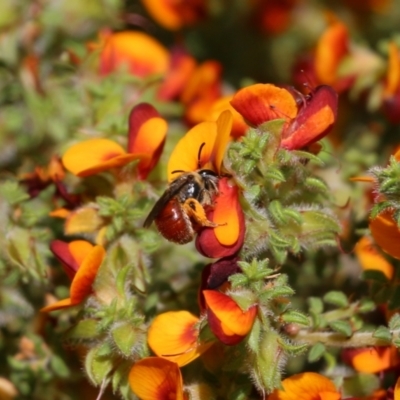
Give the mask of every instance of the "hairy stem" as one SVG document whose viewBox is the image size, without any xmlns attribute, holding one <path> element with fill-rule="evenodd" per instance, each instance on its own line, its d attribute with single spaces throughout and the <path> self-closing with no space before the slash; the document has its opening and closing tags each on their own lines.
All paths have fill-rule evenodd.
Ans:
<svg viewBox="0 0 400 400">
<path fill-rule="evenodd" d="M 374 332 L 355 332 L 351 337 L 347 337 L 335 332 L 312 332 L 305 329 L 300 331 L 296 336 L 292 338 L 297 344 L 308 344 L 311 346 L 317 343 L 322 343 L 327 346 L 336 347 L 358 347 L 381 346 L 387 346 L 391 343 L 373 336 Z M 398 339 L 400 336 L 400 330 L 391 331 L 392 335 L 392 340 Z"/>
</svg>

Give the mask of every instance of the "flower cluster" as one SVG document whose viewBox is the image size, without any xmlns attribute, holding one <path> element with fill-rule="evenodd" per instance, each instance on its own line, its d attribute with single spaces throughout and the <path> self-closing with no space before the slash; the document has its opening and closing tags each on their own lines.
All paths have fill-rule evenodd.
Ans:
<svg viewBox="0 0 400 400">
<path fill-rule="evenodd" d="M 21 0 L 0 3 L 0 82 L 1 165 L 5 167 L 0 177 L 0 241 L 5 249 L 0 255 L 0 352 L 5 360 L 0 377 L 0 398 L 39 398 L 44 391 L 51 398 L 68 398 L 97 389 L 97 398 L 207 400 L 211 399 L 400 400 L 400 285 L 399 278 L 400 200 L 400 151 L 396 131 L 400 113 L 400 41 L 388 31 L 397 27 L 395 4 L 388 0 L 342 0 L 322 8 L 312 2 L 265 0 L 232 3 L 215 0 L 143 0 L 134 4 L 112 0 L 95 3 L 54 1 L 24 7 Z M 58 346 L 60 332 L 69 347 Z M 372 41 L 376 50 L 366 47 Z"/>
</svg>

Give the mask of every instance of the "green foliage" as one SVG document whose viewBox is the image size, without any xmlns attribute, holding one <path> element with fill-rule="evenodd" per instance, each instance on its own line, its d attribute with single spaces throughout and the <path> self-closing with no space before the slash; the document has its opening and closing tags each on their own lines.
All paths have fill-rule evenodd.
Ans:
<svg viewBox="0 0 400 400">
<path fill-rule="evenodd" d="M 204 97 L 184 99 L 193 88 L 186 82 L 171 99 L 161 99 L 158 92 L 166 76 L 158 72 L 144 77 L 130 73 L 126 65 L 106 76 L 99 71 L 100 44 L 108 31 L 141 30 L 155 35 L 171 50 L 175 36 L 196 61 L 216 59 L 221 63 L 223 80 L 217 83 L 227 94 L 256 81 L 292 84 L 291 71 L 299 57 L 316 44 L 324 29 L 325 19 L 316 3 L 302 4 L 302 12 L 288 7 L 290 24 L 276 33 L 258 25 L 254 2 L 207 2 L 207 19 L 171 34 L 155 22 L 140 1 L 124 2 L 117 0 L 61 0 L 43 1 L 4 0 L 0 2 L 0 246 L 0 352 L 3 361 L 0 376 L 14 386 L 17 394 L 9 398 L 41 400 L 44 392 L 49 399 L 62 400 L 86 398 L 86 377 L 95 388 L 92 397 L 134 399 L 128 380 L 133 363 L 152 354 L 146 336 L 153 318 L 162 312 L 184 309 L 200 317 L 199 341 L 217 341 L 208 323 L 207 312 L 198 305 L 201 275 L 207 262 L 191 245 L 179 246 L 167 242 L 153 229 L 143 228 L 143 221 L 166 186 L 166 164 L 174 145 L 189 128 L 188 107 Z M 206 369 L 200 358 L 182 370 L 184 384 L 208 383 L 215 399 L 256 400 L 280 387 L 283 376 L 317 367 L 332 376 L 344 366 L 335 348 L 400 345 L 400 304 L 399 263 L 388 254 L 383 257 L 392 264 L 396 275 L 390 279 L 380 271 L 371 269 L 361 271 L 362 257 L 351 252 L 361 235 L 368 234 L 368 221 L 389 211 L 400 228 L 400 164 L 392 154 L 398 143 L 398 125 L 378 109 L 397 104 L 389 94 L 388 48 L 391 40 L 397 41 L 398 8 L 396 1 L 378 12 L 368 8 L 356 13 L 349 2 L 338 2 L 333 9 L 338 18 L 344 18 L 352 35 L 361 38 L 360 43 L 350 43 L 335 78 L 352 76 L 350 87 L 340 93 L 339 119 L 319 152 L 314 143 L 291 151 L 281 147 L 292 121 L 276 104 L 269 104 L 264 112 L 274 112 L 279 118 L 251 128 L 239 139 L 229 143 L 222 172 L 237 186 L 245 221 L 245 241 L 233 262 L 238 268 L 224 282 L 223 290 L 244 311 L 257 309 L 251 330 L 234 347 L 220 344 L 223 364 Z M 168 120 L 169 130 L 165 150 L 157 166 L 145 180 L 138 177 L 138 161 L 88 177 L 73 176 L 60 165 L 61 172 L 51 175 L 50 160 L 62 156 L 70 146 L 90 138 L 109 138 L 127 149 L 129 111 L 140 102 L 149 102 Z M 54 257 L 49 247 L 54 239 L 65 241 L 84 240 L 105 246 L 107 255 L 85 300 L 72 310 L 65 309 L 50 315 L 39 312 L 42 307 L 73 293 L 73 286 L 60 267 L 72 260 Z M 368 397 L 382 384 L 375 375 L 354 372 L 341 383 L 343 397 Z M 314 82 L 307 82 L 305 94 L 294 94 L 298 106 L 306 104 L 315 94 Z M 349 179 L 369 172 L 374 183 L 353 183 Z M 319 79 L 315 64 L 311 76 L 305 71 L 301 80 Z M 354 59 L 354 54 L 362 54 L 362 72 Z M 377 41 L 375 50 L 365 48 L 363 43 Z M 255 113 L 261 112 L 254 103 L 245 104 Z M 303 130 L 311 135 L 315 120 Z M 201 90 L 208 84 L 197 77 Z M 387 386 L 395 385 L 385 376 Z M 333 5 L 324 1 L 323 9 Z"/>
</svg>

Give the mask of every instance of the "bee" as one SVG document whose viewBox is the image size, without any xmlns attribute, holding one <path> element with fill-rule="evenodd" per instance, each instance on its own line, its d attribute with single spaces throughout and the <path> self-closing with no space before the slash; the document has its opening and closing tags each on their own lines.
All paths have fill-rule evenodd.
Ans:
<svg viewBox="0 0 400 400">
<path fill-rule="evenodd" d="M 149 227 L 153 221 L 154 221 L 160 233 L 168 240 L 176 243 L 183 244 L 190 242 L 201 228 L 206 227 L 214 228 L 219 225 L 208 220 L 205 211 L 204 206 L 212 206 L 214 197 L 218 194 L 218 184 L 219 178 L 214 171 L 207 169 L 200 169 L 200 165 L 198 171 L 186 172 L 181 170 L 173 171 L 173 173 L 182 173 L 173 181 L 153 207 L 143 225 L 145 227 Z M 198 160 L 200 160 L 201 151 L 205 143 L 200 146 Z"/>
</svg>

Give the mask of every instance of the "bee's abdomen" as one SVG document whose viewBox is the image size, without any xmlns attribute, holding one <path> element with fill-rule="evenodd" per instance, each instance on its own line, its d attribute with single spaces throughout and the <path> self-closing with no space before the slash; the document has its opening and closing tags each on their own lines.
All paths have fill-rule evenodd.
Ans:
<svg viewBox="0 0 400 400">
<path fill-rule="evenodd" d="M 184 211 L 181 204 L 177 198 L 172 198 L 159 214 L 155 220 L 155 223 L 160 233 L 168 240 L 176 243 L 183 244 L 190 242 L 194 237 L 194 232 L 191 221 Z"/>
</svg>

